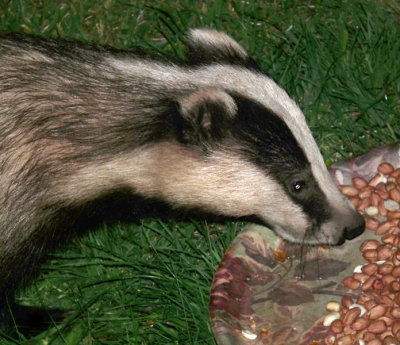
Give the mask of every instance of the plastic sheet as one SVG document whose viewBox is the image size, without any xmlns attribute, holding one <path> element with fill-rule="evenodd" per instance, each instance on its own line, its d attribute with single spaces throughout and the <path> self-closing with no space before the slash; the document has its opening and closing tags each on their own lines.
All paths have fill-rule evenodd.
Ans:
<svg viewBox="0 0 400 345">
<path fill-rule="evenodd" d="M 251 224 L 245 227 L 233 242 L 223 258 L 216 272 L 211 289 L 210 312 L 213 331 L 218 345 L 243 345 L 247 344 L 278 345 L 313 345 L 322 344 L 328 329 L 321 324 L 326 313 L 325 306 L 328 301 L 339 301 L 344 294 L 350 295 L 355 293 L 342 286 L 341 281 L 344 277 L 351 275 L 356 264 L 364 262 L 359 249 L 360 244 L 368 238 L 375 238 L 374 232 L 368 230 L 361 236 L 338 247 L 310 247 L 288 244 L 276 236 L 267 228 Z M 329 169 L 336 184 L 350 184 L 353 177 L 360 176 L 368 180 L 373 177 L 379 164 L 383 162 L 389 162 L 395 167 L 400 167 L 400 143 L 375 149 L 361 156 L 333 165 Z"/>
</svg>

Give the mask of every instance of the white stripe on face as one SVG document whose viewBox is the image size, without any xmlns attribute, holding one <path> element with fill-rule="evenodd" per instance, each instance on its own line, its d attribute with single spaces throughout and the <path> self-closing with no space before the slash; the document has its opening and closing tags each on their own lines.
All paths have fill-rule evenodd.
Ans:
<svg viewBox="0 0 400 345">
<path fill-rule="evenodd" d="M 83 166 L 54 186 L 54 198 L 60 198 L 68 203 L 73 204 L 75 200 L 90 200 L 96 198 L 98 194 L 107 189 L 111 190 L 129 186 L 137 194 L 145 197 L 161 199 L 176 208 L 184 207 L 195 208 L 215 214 L 236 217 L 250 216 L 256 214 L 266 222 L 279 229 L 286 229 L 280 235 L 290 240 L 301 240 L 310 225 L 306 216 L 300 207 L 291 200 L 282 189 L 282 186 L 270 177 L 265 175 L 260 169 L 236 153 L 225 150 L 218 150 L 205 158 L 178 144 L 161 143 L 139 148 L 133 152 L 116 156 L 110 161 Z"/>
</svg>

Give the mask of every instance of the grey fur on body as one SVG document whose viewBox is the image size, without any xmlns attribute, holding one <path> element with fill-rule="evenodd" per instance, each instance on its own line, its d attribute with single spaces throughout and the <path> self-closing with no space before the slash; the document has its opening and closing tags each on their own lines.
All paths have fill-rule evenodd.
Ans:
<svg viewBox="0 0 400 345">
<path fill-rule="evenodd" d="M 225 34 L 210 30 L 192 30 L 189 36 L 190 61 L 181 66 L 104 48 L 17 35 L 3 35 L 0 39 L 0 203 L 0 294 L 10 297 L 16 287 L 28 279 L 45 253 L 67 240 L 76 225 L 83 228 L 91 223 L 85 217 L 96 210 L 97 204 L 107 205 L 108 197 L 130 194 L 145 199 L 160 200 L 174 209 L 187 208 L 223 216 L 238 218 L 254 215 L 284 238 L 296 242 L 337 244 L 344 238 L 351 238 L 360 233 L 363 222 L 352 207 L 340 194 L 329 177 L 320 154 L 300 110 L 287 94 L 260 70 L 238 43 Z"/>
</svg>

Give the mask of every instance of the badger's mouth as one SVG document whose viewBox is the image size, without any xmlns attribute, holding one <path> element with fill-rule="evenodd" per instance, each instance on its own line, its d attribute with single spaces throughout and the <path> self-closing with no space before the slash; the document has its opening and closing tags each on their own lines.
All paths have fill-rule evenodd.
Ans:
<svg viewBox="0 0 400 345">
<path fill-rule="evenodd" d="M 343 226 L 342 223 L 336 224 L 332 221 L 324 224 L 320 227 L 314 227 L 311 231 L 307 231 L 302 242 L 304 243 L 317 245 L 326 244 L 335 246 L 344 244 L 346 241 L 351 240 L 359 236 L 364 232 L 365 228 L 365 222 L 363 217 L 357 213 L 355 213 L 354 217 L 345 224 L 348 226 Z"/>
<path fill-rule="evenodd" d="M 293 243 L 311 245 L 313 246 L 324 245 L 336 246 L 344 244 L 346 241 L 351 240 L 361 235 L 365 229 L 365 222 L 363 217 L 359 215 L 357 216 L 352 224 L 342 229 L 335 229 L 335 227 L 330 227 L 328 223 L 323 227 L 315 226 L 300 234 L 297 229 L 288 229 L 279 225 L 272 226 L 264 221 L 258 221 L 257 223 L 261 224 L 273 230 L 278 236 L 287 241 Z"/>
</svg>

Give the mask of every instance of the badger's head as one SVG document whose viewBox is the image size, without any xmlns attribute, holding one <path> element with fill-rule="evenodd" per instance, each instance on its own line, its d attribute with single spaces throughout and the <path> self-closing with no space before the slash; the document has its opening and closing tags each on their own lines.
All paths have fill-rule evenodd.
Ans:
<svg viewBox="0 0 400 345">
<path fill-rule="evenodd" d="M 183 204 L 190 205 L 228 216 L 240 217 L 254 215 L 278 234 L 289 241 L 313 244 L 340 244 L 361 234 L 364 229 L 364 220 L 341 194 L 330 177 L 322 158 L 301 111 L 282 89 L 259 69 L 237 42 L 225 34 L 210 30 L 192 30 L 189 36 L 189 50 L 194 66 L 188 69 L 187 73 L 192 89 L 179 97 L 177 111 L 179 119 L 170 119 L 176 126 L 177 136 L 181 149 L 174 147 L 167 148 L 159 162 L 168 179 L 174 179 L 171 188 L 165 187 L 162 192 L 164 198 L 178 205 Z"/>
</svg>

